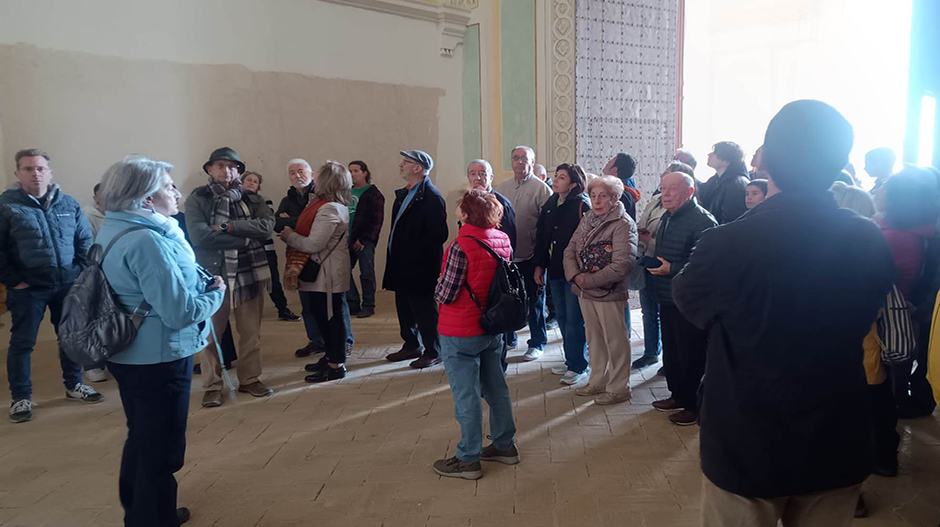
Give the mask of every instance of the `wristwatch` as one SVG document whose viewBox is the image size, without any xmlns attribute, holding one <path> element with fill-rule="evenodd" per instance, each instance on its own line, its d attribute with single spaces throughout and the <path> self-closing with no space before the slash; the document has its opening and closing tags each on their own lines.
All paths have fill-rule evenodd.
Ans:
<svg viewBox="0 0 940 527">
<path fill-rule="evenodd" d="M 224 232 L 229 232 L 229 223 L 225 222 L 227 223 L 224 223 L 220 224 L 220 229 Z"/>
</svg>

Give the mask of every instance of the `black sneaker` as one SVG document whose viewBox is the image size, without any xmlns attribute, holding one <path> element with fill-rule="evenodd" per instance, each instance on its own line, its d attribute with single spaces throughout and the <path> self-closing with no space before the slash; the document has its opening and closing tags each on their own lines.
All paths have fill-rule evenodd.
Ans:
<svg viewBox="0 0 940 527">
<path fill-rule="evenodd" d="M 645 355 L 632 362 L 631 368 L 635 370 L 641 369 L 659 362 L 659 358 L 656 356 L 649 356 Z"/>
<path fill-rule="evenodd" d="M 32 419 L 32 414 L 31 410 L 32 404 L 31 400 L 27 399 L 21 399 L 12 403 L 9 415 L 11 421 L 17 423 L 29 421 Z"/>
<path fill-rule="evenodd" d="M 316 383 L 321 383 L 341 379 L 345 377 L 347 371 L 345 365 L 342 365 L 338 368 L 333 368 L 328 365 L 305 377 L 305 382 Z"/>
<path fill-rule="evenodd" d="M 286 310 L 279 312 L 278 317 L 280 321 L 297 321 L 301 318 L 288 309 L 284 309 Z"/>
<path fill-rule="evenodd" d="M 303 367 L 305 371 L 313 373 L 321 370 L 322 368 L 327 367 L 328 362 L 325 356 L 323 356 L 317 362 L 308 364 Z"/>
<path fill-rule="evenodd" d="M 324 353 L 326 351 L 324 345 L 321 343 L 317 343 L 309 342 L 305 347 L 295 350 L 295 357 L 300 358 L 306 357 L 312 354 L 320 353 Z"/>
<path fill-rule="evenodd" d="M 100 402 L 103 398 L 103 396 L 91 387 L 83 383 L 79 382 L 71 390 L 66 389 L 66 399 L 78 401 L 91 404 Z"/>
<path fill-rule="evenodd" d="M 436 473 L 444 477 L 449 477 L 476 480 L 482 478 L 482 469 L 480 461 L 473 463 L 467 463 L 460 460 L 456 457 L 439 460 L 434 463 L 433 467 Z"/>
<path fill-rule="evenodd" d="M 368 318 L 374 315 L 374 309 L 368 308 L 363 308 L 357 315 L 356 313 L 356 317 L 361 319 Z"/>
</svg>

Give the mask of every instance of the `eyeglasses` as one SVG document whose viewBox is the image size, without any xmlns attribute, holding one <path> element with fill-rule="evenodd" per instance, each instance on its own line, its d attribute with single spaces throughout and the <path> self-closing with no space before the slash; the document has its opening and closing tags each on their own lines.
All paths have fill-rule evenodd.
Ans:
<svg viewBox="0 0 940 527">
<path fill-rule="evenodd" d="M 530 159 L 526 156 L 512 156 L 511 159 L 513 162 L 522 161 L 527 161 Z"/>
</svg>

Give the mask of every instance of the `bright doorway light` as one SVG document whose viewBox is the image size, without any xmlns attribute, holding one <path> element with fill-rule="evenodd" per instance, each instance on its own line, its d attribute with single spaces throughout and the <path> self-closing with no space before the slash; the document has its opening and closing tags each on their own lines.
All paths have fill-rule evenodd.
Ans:
<svg viewBox="0 0 940 527">
<path fill-rule="evenodd" d="M 739 143 L 749 158 L 761 143 L 769 121 L 784 104 L 797 99 L 818 99 L 833 105 L 852 123 L 856 137 L 850 158 L 864 186 L 873 184 L 863 169 L 865 152 L 878 147 L 891 147 L 901 160 L 906 129 L 912 0 L 750 0 L 687 0 L 685 18 L 682 144 L 700 160 L 695 174 L 704 181 L 715 173 L 704 162 L 714 143 L 727 140 Z"/>
<path fill-rule="evenodd" d="M 924 95 L 921 100 L 921 105 L 919 133 L 918 160 L 918 165 L 923 166 L 931 166 L 933 162 L 934 135 L 936 114 L 936 98 L 931 95 Z"/>
</svg>

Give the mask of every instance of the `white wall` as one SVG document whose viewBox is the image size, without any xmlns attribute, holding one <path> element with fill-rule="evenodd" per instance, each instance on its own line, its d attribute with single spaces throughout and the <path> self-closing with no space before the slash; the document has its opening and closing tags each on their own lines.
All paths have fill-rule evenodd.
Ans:
<svg viewBox="0 0 940 527">
<path fill-rule="evenodd" d="M 451 58 L 440 55 L 440 33 L 435 23 L 314 0 L 163 0 L 157 2 L 45 0 L 0 0 L 0 47 L 21 43 L 29 46 L 6 46 L 7 55 L 18 61 L 17 78 L 9 70 L 0 75 L 0 101 L 7 101 L 8 108 L 0 107 L 0 156 L 5 177 L 12 182 L 13 154 L 21 148 L 38 147 L 48 150 L 62 187 L 85 204 L 90 202 L 91 188 L 109 164 L 130 152 L 141 152 L 176 164 L 174 175 L 185 194 L 202 181 L 201 166 L 212 149 L 238 137 L 244 144 L 228 144 L 241 151 L 250 167 L 265 174 L 265 193 L 277 200 L 287 188 L 285 162 L 292 157 L 305 157 L 314 165 L 330 157 L 346 162 L 358 158 L 368 161 L 391 208 L 394 189 L 403 185 L 397 174 L 398 150 L 417 147 L 434 155 L 436 164 L 432 177 L 445 194 L 465 184 L 462 150 L 461 46 Z M 329 108 L 314 112 L 307 102 L 316 93 L 294 93 L 284 87 L 342 89 L 342 85 L 324 80 L 381 82 L 381 86 L 349 82 L 348 97 L 363 99 L 345 101 L 350 115 L 338 115 Z M 100 115 L 64 130 L 60 124 L 75 119 L 62 97 L 73 98 L 77 108 L 87 97 L 103 107 Z M 2 98 L 3 90 L 41 105 L 35 122 L 16 114 L 17 102 Z M 225 100 L 248 101 L 256 106 L 242 118 L 226 115 Z M 134 116 L 144 116 L 156 110 L 160 129 L 141 132 L 149 123 L 133 122 Z M 227 84 L 225 99 L 212 99 L 216 84 L 186 86 L 201 81 Z M 421 94 L 436 112 L 413 111 L 415 94 Z M 77 82 L 105 93 L 85 93 L 69 89 L 73 79 Z M 279 75 L 257 75 L 253 72 L 284 72 L 310 76 L 299 80 Z M 377 108 L 385 109 L 379 130 L 369 121 Z M 89 81 L 88 77 L 112 76 L 122 85 Z M 299 112 L 308 112 L 310 122 L 293 126 Z M 406 141 L 417 136 L 432 144 L 411 144 Z M 278 116 L 264 112 L 286 108 L 295 109 Z M 240 132 L 263 124 L 264 128 L 253 135 Z M 167 117 L 163 97 L 174 97 Z M 112 95 L 116 103 L 113 112 L 105 104 Z M 280 122 L 285 123 L 275 136 L 269 131 Z M 50 115 L 41 102 L 61 113 Z M 138 96 L 137 108 L 127 104 Z"/>
</svg>

